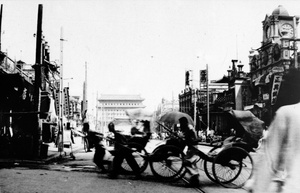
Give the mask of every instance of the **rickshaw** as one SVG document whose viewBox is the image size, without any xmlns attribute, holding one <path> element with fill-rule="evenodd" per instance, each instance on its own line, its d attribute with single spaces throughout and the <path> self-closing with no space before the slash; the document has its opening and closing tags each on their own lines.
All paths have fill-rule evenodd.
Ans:
<svg viewBox="0 0 300 193">
<path fill-rule="evenodd" d="M 204 160 L 204 170 L 208 178 L 214 182 L 218 183 L 223 186 L 229 188 L 237 188 L 242 187 L 247 180 L 252 176 L 253 170 L 253 160 L 250 154 L 251 153 L 256 151 L 263 135 L 263 130 L 265 129 L 264 122 L 258 118 L 249 111 L 244 111 L 232 110 L 228 112 L 229 116 L 228 121 L 234 130 L 235 131 L 234 135 L 229 137 L 217 145 L 212 148 L 206 155 L 202 155 L 202 159 Z"/>
<path fill-rule="evenodd" d="M 194 162 L 196 163 L 202 160 L 205 173 L 210 180 L 228 188 L 241 188 L 247 180 L 252 176 L 253 168 L 253 160 L 250 153 L 255 151 L 262 136 L 264 128 L 264 123 L 249 111 L 244 111 L 232 110 L 228 112 L 230 116 L 229 121 L 234 130 L 236 131 L 234 135 L 215 145 L 212 148 L 208 153 L 204 153 L 198 145 L 197 149 L 194 144 L 189 146 L 195 151 L 192 151 L 195 157 Z M 148 163 L 154 176 L 162 180 L 169 181 L 174 181 L 182 178 L 185 174 L 186 170 L 185 166 L 186 160 L 186 156 L 182 149 L 173 145 L 168 145 L 164 144 L 159 146 L 150 154 L 142 147 L 136 144 L 132 144 L 133 149 L 133 153 L 141 167 L 141 172 L 146 170 Z M 192 119 L 187 114 L 181 113 L 168 113 L 159 120 L 159 124 L 172 135 L 178 137 L 173 131 L 160 122 L 167 122 L 165 117 L 172 117 L 172 120 L 175 124 L 178 118 L 182 116 L 188 117 L 189 122 L 192 123 Z"/>
<path fill-rule="evenodd" d="M 177 146 L 162 145 L 158 146 L 150 155 L 145 149 L 145 146 L 138 143 L 128 141 L 127 147 L 131 149 L 134 157 L 140 168 L 141 173 L 145 171 L 149 164 L 153 174 L 158 178 L 165 181 L 171 181 L 180 179 L 182 176 L 178 174 L 183 174 L 184 168 L 184 154 Z M 145 110 L 141 109 L 137 109 L 131 110 L 126 111 L 127 115 L 132 119 L 141 120 L 147 120 L 153 123 L 153 119 L 152 114 Z M 124 159 L 122 166 L 124 172 L 130 173 L 133 171 Z"/>
</svg>

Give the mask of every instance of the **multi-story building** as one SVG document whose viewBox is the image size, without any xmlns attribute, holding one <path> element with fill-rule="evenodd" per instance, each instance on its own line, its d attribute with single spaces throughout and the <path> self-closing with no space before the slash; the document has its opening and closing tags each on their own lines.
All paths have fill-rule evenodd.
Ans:
<svg viewBox="0 0 300 193">
<path fill-rule="evenodd" d="M 103 94 L 98 98 L 97 111 L 97 116 L 98 114 L 97 121 L 97 129 L 104 133 L 107 131 L 107 127 L 108 123 L 116 119 L 120 120 L 123 119 L 125 120 L 129 118 L 126 114 L 126 110 L 131 109 L 142 108 L 146 108 L 143 104 L 144 98 L 143 98 L 139 95 L 127 95 L 107 94 Z"/>
<path fill-rule="evenodd" d="M 197 109 L 205 122 L 207 116 L 206 111 L 209 103 L 209 114 L 210 118 L 207 124 L 210 128 L 216 129 L 221 133 L 227 133 L 225 112 L 231 109 L 240 110 L 251 110 L 257 116 L 263 120 L 268 125 L 273 116 L 276 109 L 280 107 L 284 102 L 279 100 L 289 100 L 291 96 L 284 96 L 283 87 L 287 87 L 281 78 L 292 68 L 299 69 L 299 61 L 300 59 L 296 44 L 300 39 L 297 38 L 296 29 L 300 20 L 298 16 L 290 16 L 286 9 L 282 6 L 278 6 L 271 15 L 267 15 L 262 23 L 263 34 L 263 38 L 261 47 L 250 51 L 249 59 L 250 71 L 247 75 L 242 69 L 243 65 L 236 60 L 232 60 L 232 67 L 228 72 L 227 82 L 228 87 L 224 92 L 218 93 L 216 100 L 210 96 L 207 104 L 207 97 L 202 89 L 202 94 L 197 98 L 199 106 Z M 193 115 L 195 102 L 193 96 L 196 96 L 194 89 L 187 87 L 185 91 L 179 96 L 180 102 L 180 111 Z M 213 94 L 209 88 L 209 96 Z M 186 80 L 186 86 L 190 82 Z"/>
<path fill-rule="evenodd" d="M 216 111 L 215 104 L 216 102 L 224 92 L 228 90 L 228 77 L 225 76 L 221 79 L 208 82 L 202 83 L 200 89 L 194 89 L 191 87 L 189 85 L 188 77 L 186 77 L 186 87 L 179 95 L 179 111 L 189 114 L 193 119 L 196 119 L 196 129 L 198 130 L 207 128 L 207 111 L 209 110 L 210 113 Z M 213 116 L 212 119 L 216 119 Z"/>
<path fill-rule="evenodd" d="M 252 92 L 252 103 L 260 103 L 263 107 L 259 113 L 260 116 L 268 123 L 272 118 L 275 111 L 280 105 L 281 101 L 277 100 L 282 86 L 285 87 L 282 83 L 282 77 L 292 68 L 299 68 L 299 63 L 296 42 L 300 40 L 297 37 L 297 29 L 299 21 L 299 16 L 290 16 L 288 12 L 284 7 L 280 5 L 273 11 L 271 15 L 267 15 L 262 23 L 263 35 L 261 47 L 255 50 L 251 50 L 249 58 L 250 71 L 249 76 L 251 80 Z"/>
</svg>

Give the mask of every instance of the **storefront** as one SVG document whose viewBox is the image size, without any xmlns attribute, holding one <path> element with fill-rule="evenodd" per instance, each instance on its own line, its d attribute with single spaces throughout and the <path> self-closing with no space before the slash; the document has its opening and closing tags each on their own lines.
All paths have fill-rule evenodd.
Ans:
<svg viewBox="0 0 300 193">
<path fill-rule="evenodd" d="M 28 113 L 33 111 L 33 85 L 28 82 L 19 74 L 8 74 L 2 73 L 0 76 L 0 90 L 1 88 L 0 97 L 0 138 L 1 136 L 0 145 L 0 157 L 15 156 L 20 157 L 24 157 L 31 156 L 33 145 L 32 141 L 34 129 L 32 125 L 35 119 L 34 113 Z"/>
</svg>

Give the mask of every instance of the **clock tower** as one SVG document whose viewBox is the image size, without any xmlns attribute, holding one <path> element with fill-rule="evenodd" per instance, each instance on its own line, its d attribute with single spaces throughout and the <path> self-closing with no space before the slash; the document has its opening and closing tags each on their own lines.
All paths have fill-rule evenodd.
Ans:
<svg viewBox="0 0 300 193">
<path fill-rule="evenodd" d="M 293 41 L 297 37 L 296 30 L 299 21 L 299 17 L 294 16 L 290 16 L 286 9 L 280 5 L 272 12 L 272 15 L 266 15 L 265 20 L 261 23 L 263 23 L 263 40 L 261 49 L 260 53 L 261 57 L 261 61 L 262 67 L 272 65 L 277 65 L 277 63 L 281 63 L 281 65 L 288 69 L 291 64 L 290 57 L 291 59 L 291 47 L 293 47 Z"/>
<path fill-rule="evenodd" d="M 250 72 L 251 82 L 253 86 L 253 91 L 251 100 L 253 104 L 263 104 L 263 105 L 269 114 L 267 119 L 271 118 L 274 111 L 273 107 L 275 106 L 280 88 L 283 75 L 287 72 L 287 70 L 293 67 L 297 68 L 297 49 L 296 42 L 300 40 L 297 37 L 297 28 L 299 21 L 299 16 L 290 16 L 286 9 L 280 5 L 269 15 L 267 14 L 262 22 L 263 33 L 262 38 L 261 47 L 257 49 L 252 49 L 249 56 Z M 262 109 L 261 115 L 265 114 Z"/>
</svg>

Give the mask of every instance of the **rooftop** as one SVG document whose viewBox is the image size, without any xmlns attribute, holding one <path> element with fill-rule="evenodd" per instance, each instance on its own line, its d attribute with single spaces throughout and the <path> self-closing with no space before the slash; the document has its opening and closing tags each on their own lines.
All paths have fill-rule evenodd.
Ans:
<svg viewBox="0 0 300 193">
<path fill-rule="evenodd" d="M 289 14 L 285 8 L 281 5 L 280 5 L 275 9 L 274 10 L 272 13 L 272 15 L 278 15 L 285 16 L 289 16 Z"/>
<path fill-rule="evenodd" d="M 121 94 L 123 95 L 117 94 L 101 94 L 101 96 L 97 99 L 101 101 L 102 100 L 138 100 L 142 101 L 145 99 L 143 98 L 139 95 L 131 95 Z"/>
</svg>

